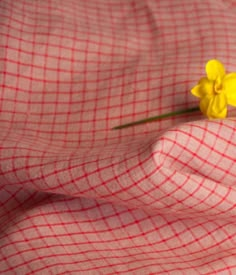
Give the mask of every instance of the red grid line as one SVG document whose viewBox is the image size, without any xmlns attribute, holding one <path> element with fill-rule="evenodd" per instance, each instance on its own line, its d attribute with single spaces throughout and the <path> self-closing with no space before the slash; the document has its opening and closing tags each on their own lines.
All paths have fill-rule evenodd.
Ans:
<svg viewBox="0 0 236 275">
<path fill-rule="evenodd" d="M 234 32 L 236 4 L 219 1 L 190 1 L 119 0 L 115 2 L 106 0 L 68 1 L 53 0 L 29 2 L 22 0 L 16 2 L 4 0 L 0 2 L 0 62 L 0 123 L 1 127 L 0 140 L 0 220 L 2 225 L 0 235 L 0 271 L 5 274 L 76 274 L 80 273 L 103 274 L 222 274 L 234 274 L 236 233 L 235 224 L 235 144 L 235 119 L 195 121 L 203 118 L 199 113 L 172 118 L 119 131 L 112 131 L 111 127 L 133 120 L 199 104 L 188 91 L 204 74 L 204 63 L 211 58 L 219 58 L 229 71 L 236 71 L 235 36 Z"/>
</svg>

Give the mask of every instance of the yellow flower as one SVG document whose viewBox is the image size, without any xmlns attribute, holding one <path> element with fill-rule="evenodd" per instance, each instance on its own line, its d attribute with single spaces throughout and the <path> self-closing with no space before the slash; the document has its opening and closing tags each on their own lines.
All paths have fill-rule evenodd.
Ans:
<svg viewBox="0 0 236 275">
<path fill-rule="evenodd" d="M 209 118 L 225 118 L 227 115 L 227 105 L 231 105 L 236 107 L 236 73 L 232 73 L 226 74 L 225 69 L 222 63 L 217 60 L 209 60 L 206 65 L 206 73 L 207 77 L 201 78 L 197 85 L 190 92 L 195 96 L 200 98 L 200 109 L 204 115 L 205 115 Z"/>
</svg>

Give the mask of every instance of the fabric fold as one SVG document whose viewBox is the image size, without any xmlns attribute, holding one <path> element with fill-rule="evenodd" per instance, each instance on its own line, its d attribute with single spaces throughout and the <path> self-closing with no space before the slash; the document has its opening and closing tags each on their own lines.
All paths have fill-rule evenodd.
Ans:
<svg viewBox="0 0 236 275">
<path fill-rule="evenodd" d="M 198 105 L 189 91 L 205 73 L 203 65 L 210 59 L 219 59 L 231 73 L 235 70 L 235 1 L 165 0 L 121 0 L 117 1 L 79 0 L 15 1 L 1 0 L 0 5 L 0 213 L 0 274 L 8 275 L 73 274 L 143 274 L 235 274 L 236 244 L 235 206 L 236 190 L 236 138 L 235 107 L 229 110 L 230 118 L 223 120 L 206 120 L 197 112 L 116 131 L 110 130 L 115 126 L 156 115 L 180 110 Z"/>
</svg>

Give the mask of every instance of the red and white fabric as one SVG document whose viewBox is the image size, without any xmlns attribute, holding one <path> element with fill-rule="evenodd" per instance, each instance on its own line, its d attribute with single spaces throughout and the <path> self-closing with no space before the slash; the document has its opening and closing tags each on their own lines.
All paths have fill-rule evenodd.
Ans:
<svg viewBox="0 0 236 275">
<path fill-rule="evenodd" d="M 236 71 L 236 1 L 203 0 L 77 0 L 19 1 L 1 0 L 0 8 L 0 275 L 60 274 L 236 274 L 236 110 L 230 109 L 229 118 L 222 120 L 207 120 L 198 112 L 116 131 L 110 129 L 115 126 L 151 116 L 196 106 L 199 102 L 190 94 L 190 90 L 205 73 L 204 66 L 209 59 L 218 58 L 230 72 Z"/>
</svg>

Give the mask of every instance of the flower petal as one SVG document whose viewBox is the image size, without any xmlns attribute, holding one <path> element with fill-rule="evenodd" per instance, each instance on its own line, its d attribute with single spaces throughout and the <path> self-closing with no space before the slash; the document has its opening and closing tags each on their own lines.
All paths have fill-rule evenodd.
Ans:
<svg viewBox="0 0 236 275">
<path fill-rule="evenodd" d="M 236 106 L 236 73 L 231 73 L 226 75 L 223 81 L 223 89 L 226 94 L 227 100 L 229 105 Z"/>
<path fill-rule="evenodd" d="M 201 90 L 200 91 L 201 86 L 199 84 L 195 86 L 191 89 L 191 92 L 194 96 L 202 98 L 200 97 L 202 97 Z"/>
<path fill-rule="evenodd" d="M 227 101 L 226 97 L 224 93 L 221 93 L 214 96 L 210 96 L 208 95 L 202 98 L 202 99 L 200 102 L 200 109 L 204 115 L 205 115 L 209 118 L 225 118 L 227 114 Z"/>
<path fill-rule="evenodd" d="M 226 95 L 222 92 L 213 97 L 213 99 L 211 107 L 211 113 L 212 117 L 218 118 L 222 118 L 226 117 L 227 111 L 227 100 Z"/>
<path fill-rule="evenodd" d="M 200 102 L 199 106 L 201 111 L 204 115 L 208 117 L 208 108 L 211 103 L 212 99 L 212 97 L 208 96 L 203 97 L 200 101 Z"/>
<path fill-rule="evenodd" d="M 194 96 L 202 98 L 203 97 L 208 94 L 209 95 L 213 95 L 214 91 L 213 88 L 214 82 L 209 80 L 208 78 L 204 77 L 205 78 L 201 78 L 199 82 L 196 86 L 192 88 L 191 92 Z"/>
<path fill-rule="evenodd" d="M 225 75 L 225 69 L 223 65 L 220 61 L 214 59 L 209 61 L 208 61 L 206 65 L 206 72 L 208 79 L 214 81 L 215 81 L 219 76 L 222 80 Z"/>
</svg>

